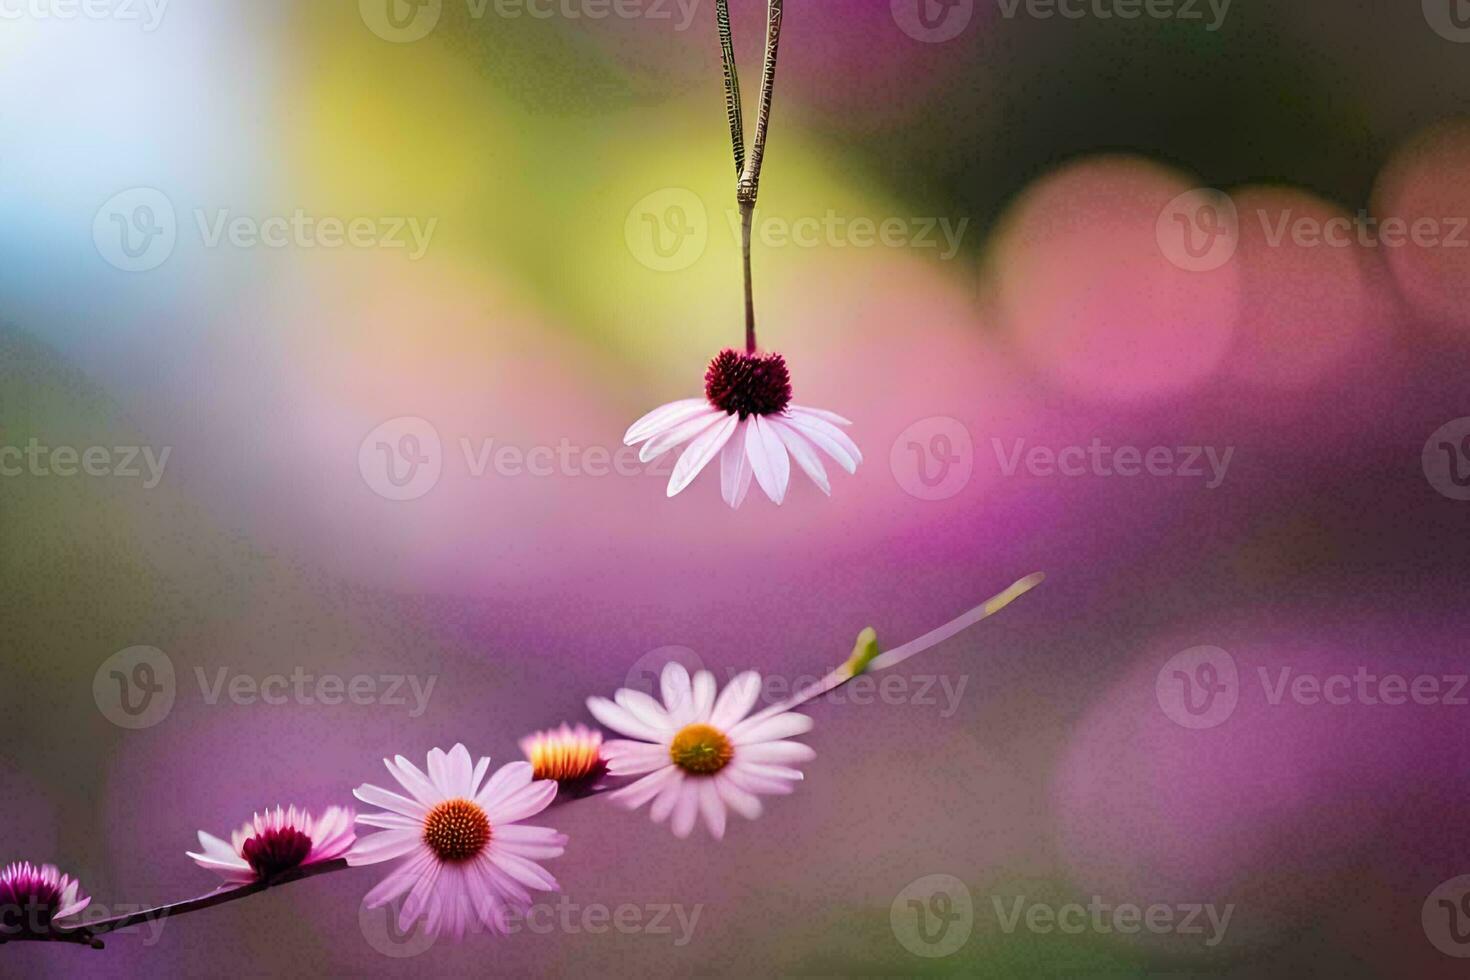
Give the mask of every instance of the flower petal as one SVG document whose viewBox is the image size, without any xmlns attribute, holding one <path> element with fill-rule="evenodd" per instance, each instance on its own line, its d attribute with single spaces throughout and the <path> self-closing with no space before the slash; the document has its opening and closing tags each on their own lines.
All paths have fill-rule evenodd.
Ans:
<svg viewBox="0 0 1470 980">
<path fill-rule="evenodd" d="M 474 799 L 476 804 L 486 809 L 504 799 L 530 785 L 534 772 L 532 765 L 525 760 L 504 764 L 491 776 Z"/>
<path fill-rule="evenodd" d="M 750 429 L 747 435 L 747 456 L 751 464 L 755 479 L 771 501 L 779 505 L 783 501 L 789 478 L 789 461 L 784 444 L 765 420 L 758 416 L 752 416 Z"/>
<path fill-rule="evenodd" d="M 487 816 L 493 826 L 499 823 L 508 823 L 520 820 L 540 812 L 548 806 L 556 795 L 558 788 L 556 781 L 547 779 L 537 781 L 490 806 L 485 807 Z"/>
<path fill-rule="evenodd" d="M 609 794 L 609 799 L 629 809 L 636 809 L 660 793 L 665 783 L 674 778 L 681 771 L 675 766 L 671 764 Z"/>
<path fill-rule="evenodd" d="M 718 840 L 723 838 L 726 824 L 725 804 L 721 798 L 714 779 L 705 779 L 698 784 L 699 792 L 699 808 L 708 829 L 713 837 Z"/>
<path fill-rule="evenodd" d="M 783 421 L 792 426 L 835 460 L 850 474 L 854 473 L 858 464 L 862 462 L 862 454 L 854 442 L 843 431 L 824 419 L 812 415 L 788 412 Z"/>
<path fill-rule="evenodd" d="M 689 674 L 682 664 L 671 660 L 663 669 L 660 679 L 660 691 L 665 709 L 671 721 L 677 726 L 681 727 L 690 723 L 694 712 L 693 695 Z"/>
<path fill-rule="evenodd" d="M 699 809 L 701 779 L 692 778 L 685 780 L 679 791 L 672 813 L 671 828 L 676 837 L 687 838 L 694 828 Z"/>
<path fill-rule="evenodd" d="M 675 401 L 656 408 L 633 423 L 625 433 L 624 444 L 630 446 L 643 441 L 670 427 L 688 419 L 712 407 L 705 398 L 694 398 Z"/>
<path fill-rule="evenodd" d="M 813 724 L 810 717 L 792 712 L 787 712 L 766 718 L 750 718 L 735 727 L 727 734 L 732 743 L 737 746 L 784 739 L 810 731 Z"/>
<path fill-rule="evenodd" d="M 723 499 L 732 508 L 739 507 L 749 486 L 753 472 L 747 456 L 746 443 L 750 426 L 750 420 L 746 419 L 739 422 L 736 430 L 721 451 L 721 490 Z"/>
<path fill-rule="evenodd" d="M 400 857 L 414 850 L 422 841 L 419 832 L 407 830 L 385 830 L 359 839 L 348 853 L 347 858 L 349 866 L 358 866 L 378 863 Z"/>
<path fill-rule="evenodd" d="M 589 710 L 600 723 L 620 734 L 651 742 L 658 742 L 665 737 L 660 731 L 640 721 L 626 709 L 606 699 L 594 696 L 587 698 L 586 703 Z"/>
<path fill-rule="evenodd" d="M 639 458 L 641 462 L 648 462 L 681 444 L 694 439 L 708 429 L 727 417 L 725 412 L 708 406 L 707 410 L 661 432 L 652 438 L 640 449 Z"/>
<path fill-rule="evenodd" d="M 712 783 L 727 806 L 747 819 L 756 819 L 762 814 L 763 806 L 758 797 L 754 793 L 742 788 L 731 781 L 726 772 L 722 771 L 713 778 Z"/>
<path fill-rule="evenodd" d="M 811 443 L 795 428 L 784 421 L 773 418 L 768 424 L 774 429 L 799 467 L 807 474 L 823 493 L 829 496 L 831 492 L 830 483 L 824 468 Z"/>
<path fill-rule="evenodd" d="M 812 748 L 802 743 L 790 741 L 767 741 L 742 746 L 739 751 L 739 756 L 742 761 L 777 765 L 807 762 L 813 760 L 817 754 Z"/>
<path fill-rule="evenodd" d="M 428 776 L 402 755 L 398 755 L 392 760 L 384 759 L 384 765 L 395 780 L 416 799 L 427 806 L 432 806 L 443 799 L 433 785 Z"/>
<path fill-rule="evenodd" d="M 792 414 L 811 416 L 839 426 L 851 426 L 852 422 L 839 414 L 826 410 L 804 406 L 790 405 L 787 411 Z"/>
<path fill-rule="evenodd" d="M 738 417 L 731 413 L 724 420 L 703 431 L 688 447 L 680 457 L 670 477 L 666 492 L 668 498 L 672 498 L 682 491 L 709 463 L 730 439 L 738 422 Z"/>
<path fill-rule="evenodd" d="M 429 807 L 424 804 L 370 784 L 364 784 L 354 789 L 354 796 L 363 802 L 407 816 L 422 819 L 428 814 Z"/>
<path fill-rule="evenodd" d="M 761 677 L 756 671 L 745 671 L 733 678 L 719 695 L 709 720 L 710 725 L 722 732 L 728 732 L 747 715 L 755 704 L 761 691 Z"/>
<path fill-rule="evenodd" d="M 624 740 L 615 740 L 603 744 L 602 753 L 607 765 L 608 775 L 621 776 L 638 775 L 656 770 L 670 763 L 669 749 L 661 745 Z"/>
<path fill-rule="evenodd" d="M 671 734 L 675 727 L 663 705 L 646 693 L 631 688 L 621 688 L 614 694 L 615 702 L 634 716 L 637 721 L 659 732 Z"/>
</svg>

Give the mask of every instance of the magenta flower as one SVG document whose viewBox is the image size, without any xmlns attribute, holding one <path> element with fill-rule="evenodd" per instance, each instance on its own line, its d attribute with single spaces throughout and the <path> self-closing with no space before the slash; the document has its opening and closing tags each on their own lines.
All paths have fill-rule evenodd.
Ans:
<svg viewBox="0 0 1470 980">
<path fill-rule="evenodd" d="M 811 747 L 786 739 L 809 731 L 813 724 L 807 716 L 792 712 L 761 712 L 750 716 L 761 689 L 760 675 L 749 671 L 736 676 L 716 698 L 716 682 L 710 671 L 698 671 L 692 679 L 680 663 L 668 663 L 661 676 L 662 702 L 633 689 L 619 689 L 612 702 L 595 696 L 587 700 L 588 709 L 603 724 L 634 740 L 611 740 L 602 745 L 610 775 L 642 775 L 639 780 L 613 793 L 610 797 L 633 810 L 652 800 L 651 817 L 656 823 L 672 816 L 671 828 L 677 837 L 688 837 L 700 815 L 716 840 L 724 835 L 727 808 L 753 820 L 763 811 L 759 795 L 788 795 L 804 774 L 792 766 L 816 757 Z"/>
<path fill-rule="evenodd" d="M 482 756 L 472 767 L 468 749 L 458 743 L 447 753 L 437 747 L 429 752 L 427 774 L 400 755 L 383 763 L 408 796 L 364 783 L 354 791 L 359 800 L 387 811 L 360 815 L 357 823 L 385 829 L 360 840 L 347 856 L 349 865 L 364 865 L 399 859 L 399 863 L 363 900 L 368 908 L 378 908 L 406 894 L 397 925 L 406 933 L 422 917 L 430 936 L 449 934 L 458 940 L 476 922 L 497 933 L 508 932 L 507 912 L 528 910 L 533 902 L 529 890 L 559 891 L 558 881 L 537 862 L 562 855 L 568 838 L 552 829 L 517 823 L 544 810 L 558 793 L 555 780 L 534 780 L 530 762 L 509 762 L 486 780 L 490 759 Z"/>
<path fill-rule="evenodd" d="M 43 936 L 50 933 L 53 922 L 75 915 L 87 907 L 91 899 L 81 893 L 79 883 L 50 863 L 38 867 L 28 862 L 17 862 L 9 865 L 0 874 L 0 938 L 17 935 Z"/>
<path fill-rule="evenodd" d="M 840 427 L 852 424 L 847 419 L 830 412 L 791 404 L 792 391 L 787 363 L 780 354 L 741 353 L 728 348 L 715 357 L 706 371 L 705 398 L 686 399 L 661 406 L 635 422 L 625 433 L 625 445 L 643 444 L 639 458 L 646 463 L 687 442 L 666 487 L 669 498 L 679 494 L 717 455 L 720 459 L 722 496 L 733 509 L 742 504 L 753 477 L 774 504 L 783 502 L 788 486 L 792 459 L 824 493 L 830 495 L 830 482 L 817 450 L 828 455 L 851 475 L 863 458 L 857 446 Z"/>
<path fill-rule="evenodd" d="M 200 866 L 215 872 L 231 883 L 244 883 L 271 878 L 286 871 L 341 857 L 355 840 L 352 809 L 330 806 L 319 819 L 313 819 L 307 811 L 293 806 L 288 809 L 278 807 L 258 814 L 233 833 L 229 843 L 201 830 L 197 834 L 203 853 L 185 852 Z"/>
</svg>

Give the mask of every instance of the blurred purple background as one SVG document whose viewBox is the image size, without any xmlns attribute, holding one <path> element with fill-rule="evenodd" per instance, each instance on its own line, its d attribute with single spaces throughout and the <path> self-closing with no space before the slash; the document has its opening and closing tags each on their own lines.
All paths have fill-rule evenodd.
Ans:
<svg viewBox="0 0 1470 980">
<path fill-rule="evenodd" d="M 57 861 L 108 910 L 180 899 L 214 885 L 184 854 L 199 828 L 222 834 L 265 805 L 342 803 L 392 755 L 456 743 L 508 762 L 522 734 L 569 719 L 684 647 L 722 678 L 751 667 L 789 684 L 837 665 L 865 625 L 891 646 L 937 626 L 1032 570 L 1049 581 L 998 617 L 902 666 L 892 696 L 814 706 L 816 759 L 801 789 L 714 845 L 590 799 L 552 812 L 572 843 L 552 867 L 575 909 L 674 906 L 698 917 L 689 933 L 556 931 L 433 943 L 385 934 L 357 905 L 382 870 L 351 870 L 110 939 L 105 952 L 14 943 L 0 950 L 5 975 L 520 975 L 536 974 L 1459 975 L 1460 944 L 1431 893 L 1470 869 L 1457 818 L 1466 805 L 1466 552 L 1470 521 L 1470 123 L 1463 119 L 1465 39 L 1434 4 L 1284 3 L 1231 7 L 1224 19 L 1043 17 L 1004 4 L 833 3 L 789 9 L 754 258 L 762 344 L 788 356 L 799 402 L 844 413 L 867 459 L 826 498 L 802 479 L 779 510 L 756 494 L 731 513 L 711 471 L 667 501 L 668 464 L 616 471 L 624 428 L 654 405 L 697 394 L 707 358 L 742 336 L 733 195 L 711 3 L 531 7 L 445 3 L 421 38 L 384 26 L 382 4 L 271 2 L 62 17 L 44 4 L 0 21 L 0 447 L 48 446 L 44 466 L 0 456 L 0 600 L 6 860 Z M 1233 909 L 1223 936 L 1008 927 L 1014 902 L 1057 908 L 1101 902 Z M 397 682 L 403 704 L 241 703 L 215 683 L 296 674 Z M 158 649 L 172 669 L 172 703 L 123 728 L 108 659 L 139 646 Z M 943 956 L 907 903 L 939 877 L 968 898 L 967 939 Z M 140 476 L 57 475 L 56 447 L 138 450 Z M 764 5 L 734 2 L 737 47 L 753 90 Z M 376 446 L 418 436 L 426 468 L 400 489 Z M 301 213 L 314 223 L 279 247 L 248 242 L 251 230 Z M 368 220 L 364 245 L 327 244 L 322 220 Z M 1394 705 L 1390 677 L 1435 680 Z M 1336 705 L 1311 691 L 1364 673 Z M 1216 701 L 1190 683 L 1225 677 Z"/>
</svg>

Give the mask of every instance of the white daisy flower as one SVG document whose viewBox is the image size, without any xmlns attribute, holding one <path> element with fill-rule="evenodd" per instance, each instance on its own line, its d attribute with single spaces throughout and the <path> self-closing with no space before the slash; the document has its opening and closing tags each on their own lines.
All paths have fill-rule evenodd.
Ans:
<svg viewBox="0 0 1470 980">
<path fill-rule="evenodd" d="M 718 454 L 720 458 L 722 496 L 732 508 L 740 507 L 753 477 L 772 502 L 781 504 L 788 488 L 791 459 L 829 496 L 830 483 L 818 449 L 851 474 L 863 459 L 856 445 L 841 428 L 852 423 L 831 412 L 791 404 L 792 392 L 787 364 L 781 354 L 741 353 L 728 348 L 715 357 L 706 372 L 705 398 L 680 400 L 659 407 L 635 422 L 624 436 L 625 445 L 643 444 L 639 458 L 646 463 L 687 442 L 666 487 L 669 498 L 681 492 Z"/>
<path fill-rule="evenodd" d="M 815 758 L 812 748 L 786 739 L 808 732 L 813 724 L 807 716 L 791 712 L 750 714 L 761 691 L 760 675 L 753 671 L 740 674 L 716 698 L 716 682 L 710 671 L 698 671 L 692 679 L 678 662 L 664 667 L 661 679 L 662 704 L 645 693 L 625 688 L 617 691 L 612 701 L 593 696 L 586 701 L 589 709 L 599 722 L 632 740 L 611 740 L 601 747 L 610 775 L 643 776 L 610 796 L 632 810 L 652 800 L 651 815 L 655 823 L 671 817 L 671 828 L 677 837 L 688 837 L 700 815 L 716 840 L 724 835 L 727 808 L 753 820 L 762 812 L 761 795 L 788 795 L 804 774 L 792 766 Z"/>
<path fill-rule="evenodd" d="M 530 762 L 511 762 L 484 780 L 491 760 L 483 756 L 473 766 L 467 748 L 458 743 L 447 753 L 437 747 L 427 754 L 427 774 L 400 755 L 384 764 L 408 796 L 364 783 L 353 792 L 359 800 L 388 811 L 359 815 L 357 823 L 385 830 L 360 839 L 346 857 L 350 866 L 400 859 L 398 866 L 363 899 L 367 908 L 377 908 L 408 894 L 399 914 L 398 928 L 406 932 L 422 917 L 430 936 L 448 934 L 457 939 L 477 923 L 503 935 L 510 909 L 523 913 L 533 904 L 530 890 L 559 891 L 558 881 L 537 862 L 562 855 L 568 838 L 555 830 L 518 823 L 544 810 L 558 793 L 555 780 L 534 780 Z"/>
</svg>

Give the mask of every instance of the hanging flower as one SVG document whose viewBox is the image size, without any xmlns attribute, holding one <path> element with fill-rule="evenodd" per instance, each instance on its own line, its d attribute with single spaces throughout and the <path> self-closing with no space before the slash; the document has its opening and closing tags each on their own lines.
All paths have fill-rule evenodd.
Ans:
<svg viewBox="0 0 1470 980">
<path fill-rule="evenodd" d="M 353 810 L 337 806 L 328 807 L 319 819 L 313 819 L 308 811 L 292 806 L 287 809 L 277 808 L 254 814 L 253 818 L 233 833 L 229 843 L 202 830 L 197 833 L 203 853 L 186 852 L 199 866 L 215 872 L 231 883 L 244 883 L 271 878 L 284 872 L 341 857 L 355 841 Z"/>
<path fill-rule="evenodd" d="M 536 732 L 520 741 L 520 747 L 533 768 L 533 779 L 552 779 L 564 786 L 581 786 L 591 783 L 604 773 L 606 768 L 600 753 L 603 737 L 601 733 L 579 723 L 574 728 L 564 723 L 557 728 Z"/>
<path fill-rule="evenodd" d="M 28 862 L 17 862 L 9 865 L 0 874 L 0 932 L 0 938 L 12 938 L 17 935 L 28 936 L 45 936 L 51 932 L 52 923 L 78 913 L 88 906 L 91 899 L 81 893 L 79 883 L 68 875 L 62 874 L 56 866 L 48 864 L 37 867 Z"/>
<path fill-rule="evenodd" d="M 509 909 L 524 912 L 533 903 L 528 889 L 559 891 L 556 880 L 537 861 L 562 855 L 567 838 L 553 829 L 517 824 L 543 810 L 557 794 L 556 781 L 534 780 L 532 764 L 523 761 L 506 764 L 485 782 L 490 759 L 482 756 L 473 766 L 467 748 L 458 743 L 447 753 L 437 747 L 428 753 L 426 774 L 401 755 L 384 765 L 409 796 L 364 783 L 353 792 L 359 800 L 387 811 L 357 816 L 357 823 L 384 830 L 360 839 L 347 856 L 349 865 L 367 865 L 401 858 L 397 866 L 363 899 L 367 908 L 377 908 L 407 894 L 397 924 L 406 933 L 423 917 L 430 936 L 448 934 L 460 939 L 475 923 L 505 934 Z"/>
<path fill-rule="evenodd" d="M 669 498 L 681 492 L 718 454 L 720 461 L 722 496 L 732 508 L 740 507 L 753 477 L 772 502 L 781 504 L 787 490 L 792 459 L 825 494 L 830 494 L 830 483 L 818 449 L 851 474 L 862 460 L 861 452 L 841 427 L 851 425 L 847 419 L 830 412 L 791 404 L 792 391 L 789 372 L 783 355 L 747 353 L 726 349 L 714 358 L 706 372 L 705 397 L 672 402 L 650 412 L 629 428 L 623 441 L 630 446 L 644 443 L 639 456 L 645 463 L 687 442 L 666 487 Z"/>
<path fill-rule="evenodd" d="M 727 808 L 753 820 L 763 811 L 759 796 L 789 794 L 804 775 L 792 765 L 814 759 L 812 748 L 786 739 L 809 731 L 813 724 L 807 716 L 791 712 L 749 715 L 761 690 L 760 676 L 753 671 L 740 674 L 716 697 L 716 681 L 709 671 L 698 671 L 692 679 L 681 664 L 669 663 L 661 675 L 662 704 L 645 693 L 625 688 L 616 693 L 612 702 L 595 696 L 586 700 L 590 711 L 603 724 L 633 740 L 611 740 L 602 746 L 610 775 L 643 776 L 610 796 L 633 810 L 652 800 L 651 817 L 656 823 L 670 817 L 674 835 L 687 838 L 700 814 L 716 840 L 724 835 Z"/>
</svg>

